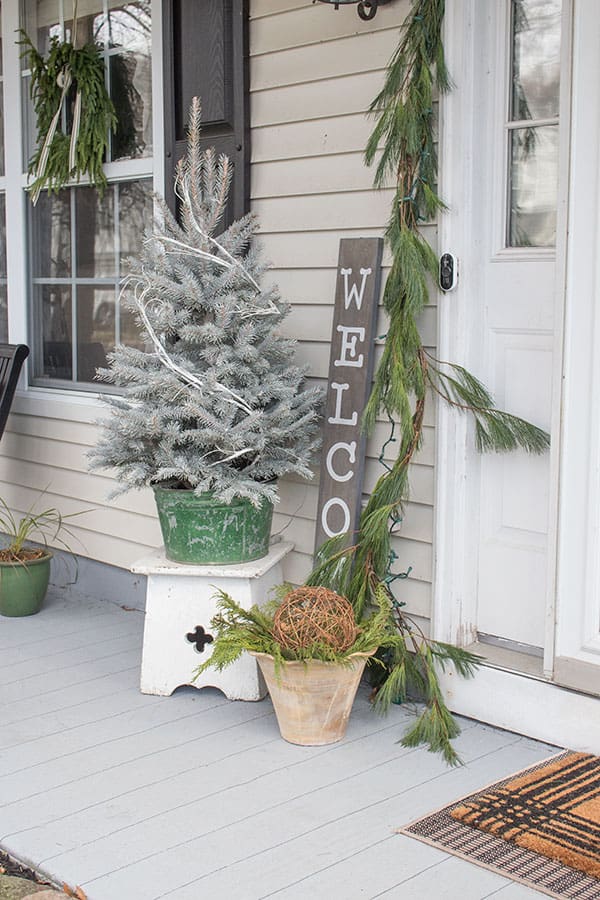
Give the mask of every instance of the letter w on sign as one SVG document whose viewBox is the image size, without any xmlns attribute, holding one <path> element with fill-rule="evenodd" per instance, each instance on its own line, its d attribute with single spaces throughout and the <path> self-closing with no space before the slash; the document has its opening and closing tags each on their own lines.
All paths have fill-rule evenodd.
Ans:
<svg viewBox="0 0 600 900">
<path fill-rule="evenodd" d="M 380 288 L 383 242 L 381 238 L 341 239 L 337 276 L 322 454 L 315 551 L 330 537 L 347 533 L 347 544 L 354 539 L 360 518 L 366 439 L 361 429 L 361 417 L 371 389 L 374 358 L 374 344 Z"/>
</svg>

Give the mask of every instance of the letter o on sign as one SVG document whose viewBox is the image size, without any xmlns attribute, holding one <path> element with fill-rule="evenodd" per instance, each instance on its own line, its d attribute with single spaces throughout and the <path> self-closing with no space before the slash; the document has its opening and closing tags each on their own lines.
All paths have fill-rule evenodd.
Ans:
<svg viewBox="0 0 600 900">
<path fill-rule="evenodd" d="M 329 538 L 331 538 L 349 532 L 351 521 L 350 511 L 345 501 L 340 498 L 335 497 L 328 500 L 323 507 L 321 518 L 321 524 L 324 531 Z M 328 522 L 328 515 L 332 507 L 338 507 L 343 511 L 344 521 L 342 528 L 335 532 L 330 529 Z"/>
</svg>

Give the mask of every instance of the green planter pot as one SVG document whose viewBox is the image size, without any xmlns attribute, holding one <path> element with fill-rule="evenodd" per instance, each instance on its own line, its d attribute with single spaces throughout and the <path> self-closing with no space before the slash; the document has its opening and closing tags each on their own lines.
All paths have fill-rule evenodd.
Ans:
<svg viewBox="0 0 600 900">
<path fill-rule="evenodd" d="M 196 494 L 192 491 L 173 489 L 155 486 L 154 491 L 167 558 L 173 561 L 200 565 L 215 564 L 223 565 L 246 562 L 268 555 L 273 508 L 272 503 L 264 500 L 258 509 L 245 499 L 237 499 L 228 504 L 217 501 L 212 493 Z"/>
<path fill-rule="evenodd" d="M 0 615 L 12 617 L 20 617 L 34 615 L 40 611 L 48 588 L 52 554 L 48 553 L 45 557 L 35 560 L 30 560 L 24 563 L 0 562 Z"/>
</svg>

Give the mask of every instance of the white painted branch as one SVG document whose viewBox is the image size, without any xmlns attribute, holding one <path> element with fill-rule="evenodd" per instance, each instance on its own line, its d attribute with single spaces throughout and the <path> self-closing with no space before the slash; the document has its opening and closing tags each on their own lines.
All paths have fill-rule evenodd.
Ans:
<svg viewBox="0 0 600 900">
<path fill-rule="evenodd" d="M 132 293 L 144 326 L 161 362 L 185 382 L 194 387 L 202 394 L 207 388 L 206 383 L 197 376 L 175 363 L 170 356 L 155 332 L 147 314 L 145 297 L 150 291 L 150 287 L 146 287 L 140 296 L 138 292 L 139 282 Z M 224 399 L 236 406 L 247 415 L 251 415 L 254 411 L 239 395 L 219 382 L 214 382 L 214 390 L 224 394 Z"/>
</svg>

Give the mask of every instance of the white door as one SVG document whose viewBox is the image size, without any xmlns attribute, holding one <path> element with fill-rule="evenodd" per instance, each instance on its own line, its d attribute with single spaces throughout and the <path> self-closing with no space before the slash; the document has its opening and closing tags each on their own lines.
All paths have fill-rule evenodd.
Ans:
<svg viewBox="0 0 600 900">
<path fill-rule="evenodd" d="M 498 406 L 551 431 L 558 401 L 554 390 L 557 277 L 557 209 L 560 140 L 561 0 L 478 0 L 470 5 L 470 25 L 474 33 L 470 111 L 472 159 L 456 157 L 455 165 L 470 166 L 463 198 L 453 197 L 454 215 L 468 220 L 466 230 L 470 237 L 462 261 L 459 290 L 466 299 L 469 335 L 464 344 L 465 355 L 454 360 L 461 361 L 488 386 Z M 467 474 L 469 564 L 476 572 L 468 631 L 477 639 L 542 656 L 547 631 L 546 612 L 548 597 L 554 590 L 552 575 L 555 555 L 550 513 L 555 485 L 550 453 L 539 457 L 521 452 L 470 456 Z M 452 305 L 450 294 L 439 302 Z"/>
</svg>

